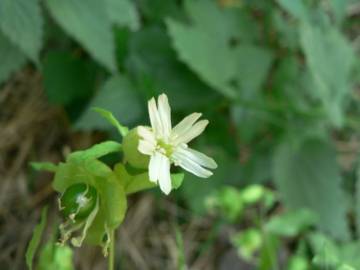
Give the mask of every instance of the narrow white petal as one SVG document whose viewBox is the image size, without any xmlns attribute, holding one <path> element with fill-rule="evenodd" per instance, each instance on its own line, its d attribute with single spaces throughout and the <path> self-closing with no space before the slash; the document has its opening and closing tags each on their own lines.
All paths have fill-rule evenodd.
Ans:
<svg viewBox="0 0 360 270">
<path fill-rule="evenodd" d="M 172 136 L 176 139 L 176 137 L 180 137 L 183 134 L 190 130 L 193 124 L 201 117 L 201 113 L 192 113 L 186 117 L 173 128 L 172 132 Z"/>
<path fill-rule="evenodd" d="M 211 158 L 204 154 L 200 152 L 195 150 L 188 147 L 179 147 L 177 150 L 177 152 L 179 152 L 184 155 L 186 155 L 189 159 L 202 166 L 211 169 L 216 169 L 217 167 L 217 165 L 215 161 Z"/>
<path fill-rule="evenodd" d="M 187 143 L 193 139 L 201 134 L 204 130 L 208 124 L 210 122 L 207 120 L 202 120 L 194 124 L 185 134 L 185 132 L 178 137 L 174 140 L 175 145 L 183 143 Z"/>
<path fill-rule="evenodd" d="M 170 161 L 167 157 L 162 155 L 161 168 L 160 166 L 159 181 L 160 188 L 167 196 L 170 192 L 172 187 L 171 183 L 170 166 Z"/>
<path fill-rule="evenodd" d="M 157 136 L 158 136 L 162 137 L 163 133 L 163 130 L 159 114 L 156 104 L 155 100 L 153 97 L 148 103 L 148 108 L 149 116 L 152 128 Z"/>
<path fill-rule="evenodd" d="M 170 136 L 171 128 L 171 109 L 168 100 L 167 96 L 165 94 L 161 94 L 158 99 L 158 108 L 159 116 L 162 124 L 163 130 L 164 137 L 167 138 Z"/>
<path fill-rule="evenodd" d="M 210 171 L 202 167 L 197 163 L 192 160 L 186 153 L 175 151 L 172 156 L 175 162 L 175 164 L 190 172 L 199 177 L 205 178 L 210 177 L 213 173 Z"/>
<path fill-rule="evenodd" d="M 155 154 L 151 156 L 149 164 L 149 180 L 156 183 L 159 179 L 159 173 L 161 165 L 162 158 L 160 153 L 156 152 L 155 153 Z"/>
<path fill-rule="evenodd" d="M 148 141 L 144 140 L 140 140 L 139 143 L 138 147 L 138 151 L 142 153 L 143 154 L 148 155 L 152 155 L 154 152 L 157 146 Z"/>
<path fill-rule="evenodd" d="M 140 137 L 145 140 L 152 144 L 156 144 L 155 134 L 150 130 L 150 128 L 142 126 L 140 126 L 137 128 L 137 132 Z"/>
</svg>

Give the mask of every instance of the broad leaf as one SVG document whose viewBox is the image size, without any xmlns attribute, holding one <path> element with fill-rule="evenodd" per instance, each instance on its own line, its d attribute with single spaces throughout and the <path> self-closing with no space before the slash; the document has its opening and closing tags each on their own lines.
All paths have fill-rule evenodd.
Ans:
<svg viewBox="0 0 360 270">
<path fill-rule="evenodd" d="M 41 213 L 41 218 L 40 222 L 34 229 L 33 235 L 31 240 L 27 248 L 25 258 L 26 256 L 26 263 L 29 269 L 32 270 L 33 266 L 33 262 L 34 256 L 39 245 L 41 240 L 42 235 L 46 225 L 47 215 L 47 207 L 44 207 Z"/>
<path fill-rule="evenodd" d="M 107 6 L 107 10 L 111 21 L 117 25 L 120 26 L 126 26 L 130 28 L 130 29 L 134 31 L 139 29 L 140 23 L 140 19 L 136 9 L 134 1 L 130 0 L 106 0 Z"/>
<path fill-rule="evenodd" d="M 187 109 L 194 107 L 205 105 L 216 100 L 219 96 L 215 92 L 199 79 L 196 75 L 192 73 L 186 65 L 178 61 L 175 51 L 171 47 L 171 41 L 164 30 L 158 27 L 152 27 L 150 28 L 145 28 L 132 35 L 129 42 L 129 54 L 126 61 L 126 67 L 138 82 L 140 88 L 144 89 L 148 98 L 165 92 L 171 101 L 171 106 L 173 110 Z"/>
<path fill-rule="evenodd" d="M 329 120 L 337 127 L 343 125 L 344 119 L 344 107 L 351 89 L 350 84 L 350 77 L 355 57 L 352 48 L 346 39 L 334 28 L 326 27 L 323 29 L 316 25 L 307 23 L 303 23 L 301 27 L 301 41 L 305 54 L 307 62 L 314 79 L 316 88 L 313 94 L 323 103 L 324 107 L 328 114 Z"/>
<path fill-rule="evenodd" d="M 341 186 L 341 179 L 340 170 L 336 160 L 335 151 L 327 144 L 323 142 L 315 140 L 304 142 L 301 146 L 295 146 L 288 143 L 284 143 L 278 147 L 275 153 L 274 160 L 274 177 L 276 185 L 280 192 L 285 204 L 292 209 L 304 208 L 308 208 L 318 215 L 319 218 L 318 227 L 328 233 L 339 239 L 347 239 L 349 235 L 346 219 L 347 206 Z"/>
<path fill-rule="evenodd" d="M 134 87 L 128 79 L 124 75 L 120 76 L 116 75 L 109 79 L 95 96 L 89 105 L 87 110 L 85 111 L 76 124 L 77 128 L 86 130 L 93 129 L 100 129 L 105 130 L 109 128 L 109 123 L 103 119 L 100 115 L 94 112 L 92 108 L 97 107 L 110 111 L 116 119 L 125 124 L 132 124 L 142 117 L 143 112 L 143 108 L 137 95 Z"/>
<path fill-rule="evenodd" d="M 306 19 L 308 15 L 308 12 L 304 3 L 303 0 L 277 0 L 277 1 L 281 6 L 283 8 L 297 19 Z"/>
<path fill-rule="evenodd" d="M 107 9 L 106 1 L 90 0 L 64 0 L 60 1 L 56 0 L 46 0 L 45 2 L 47 7 L 57 23 L 71 36 L 79 42 L 97 61 L 108 69 L 113 72 L 116 70 L 114 41 L 109 17 Z"/>
<path fill-rule="evenodd" d="M 24 65 L 26 60 L 23 54 L 20 50 L 10 43 L 10 41 L 0 32 L 0 53 L 1 57 L 0 70 L 0 84 L 1 84 L 8 79 L 11 74 L 19 69 Z"/>
<path fill-rule="evenodd" d="M 43 22 L 39 0 L 2 0 L 0 3 L 0 27 L 2 31 L 9 39 L 14 44 L 20 48 L 23 53 L 34 62 L 38 62 L 39 53 L 42 45 L 43 29 L 42 30 Z"/>
</svg>

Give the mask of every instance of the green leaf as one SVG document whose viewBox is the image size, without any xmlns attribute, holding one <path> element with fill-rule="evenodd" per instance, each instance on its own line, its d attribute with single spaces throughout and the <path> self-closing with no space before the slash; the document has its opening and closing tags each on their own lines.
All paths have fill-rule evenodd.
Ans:
<svg viewBox="0 0 360 270">
<path fill-rule="evenodd" d="M 344 121 L 344 115 L 345 106 L 351 90 L 350 83 L 350 77 L 354 62 L 355 57 L 351 46 L 338 30 L 329 26 L 323 29 L 314 24 L 304 23 L 300 27 L 301 39 L 301 43 L 306 57 L 307 63 L 314 79 L 316 88 L 313 93 L 322 103 L 328 114 L 329 121 L 337 127 L 342 126 Z"/>
<path fill-rule="evenodd" d="M 250 261 L 254 258 L 255 254 L 261 247 L 263 241 L 261 233 L 262 232 L 257 229 L 253 228 L 250 228 L 234 235 L 231 239 L 232 244 L 237 248 L 239 255 L 243 258 L 248 261 Z"/>
<path fill-rule="evenodd" d="M 110 21 L 105 1 L 91 0 L 84 1 L 72 0 L 64 0 L 60 1 L 56 0 L 46 0 L 45 3 L 51 14 L 55 20 L 67 33 L 81 44 L 92 56 L 96 60 L 105 67 L 112 72 L 116 72 L 115 55 L 115 51 L 114 40 Z"/>
<path fill-rule="evenodd" d="M 303 4 L 303 0 L 277 0 L 277 1 L 282 8 L 283 8 L 293 16 L 298 19 L 306 19 L 308 15 L 308 12 L 304 3 Z"/>
<path fill-rule="evenodd" d="M 259 99 L 259 92 L 260 88 L 264 83 L 270 69 L 271 64 L 273 59 L 272 53 L 268 50 L 258 46 L 252 45 L 241 45 L 236 48 L 236 51 L 234 57 L 236 57 L 238 65 L 236 69 L 237 70 L 235 78 L 238 80 L 241 91 L 241 97 L 244 99 Z"/>
<path fill-rule="evenodd" d="M 109 229 L 115 229 L 121 224 L 124 219 L 126 213 L 127 207 L 127 202 L 126 195 L 125 191 L 123 187 L 120 183 L 115 177 L 108 179 L 107 183 L 104 183 L 103 188 L 100 192 L 102 192 L 103 203 L 106 205 L 104 206 L 106 213 L 105 217 L 106 219 L 106 224 Z"/>
<path fill-rule="evenodd" d="M 129 53 L 126 62 L 126 67 L 135 78 L 138 83 L 140 88 L 145 92 L 147 98 L 158 95 L 164 92 L 168 95 L 173 110 L 177 110 L 184 109 L 188 110 L 191 108 L 208 104 L 215 101 L 219 96 L 193 73 L 189 69 L 186 65 L 178 61 L 175 51 L 170 47 L 170 40 L 165 31 L 158 27 L 148 27 L 137 32 L 132 35 L 129 42 Z"/>
<path fill-rule="evenodd" d="M 116 75 L 108 79 L 106 82 L 90 103 L 87 109 L 83 114 L 75 125 L 76 128 L 84 130 L 99 129 L 104 130 L 109 129 L 109 124 L 99 115 L 95 113 L 92 108 L 97 107 L 112 112 L 115 119 L 119 119 L 123 124 L 132 124 L 138 120 L 143 114 L 143 107 L 138 98 L 134 87 L 128 79 L 124 75 L 120 76 Z M 110 120 L 110 124 L 115 125 L 109 114 L 104 112 L 103 116 L 107 115 Z M 121 132 L 125 131 L 122 127 Z"/>
<path fill-rule="evenodd" d="M 115 118 L 111 112 L 100 108 L 94 108 L 94 111 L 98 112 L 98 113 L 106 119 L 111 124 L 115 127 L 116 127 L 119 132 L 122 136 L 123 137 L 125 137 L 129 131 L 130 130 L 126 127 L 120 124 L 116 118 Z"/>
<path fill-rule="evenodd" d="M 111 21 L 117 25 L 120 26 L 127 26 L 133 31 L 139 30 L 138 29 L 140 25 L 140 19 L 134 3 L 133 1 L 129 0 L 106 0 L 107 4 L 107 10 Z"/>
<path fill-rule="evenodd" d="M 95 145 L 88 149 L 74 152 L 72 153 L 68 156 L 68 160 L 73 161 L 82 162 L 80 161 L 85 161 L 89 159 L 97 159 L 111 153 L 113 153 L 121 151 L 121 144 L 113 141 L 106 141 Z"/>
<path fill-rule="evenodd" d="M 184 173 L 178 173 L 176 174 L 171 174 L 172 189 L 177 189 L 182 185 L 185 175 Z"/>
<path fill-rule="evenodd" d="M 290 211 L 286 213 L 274 216 L 269 220 L 265 226 L 266 231 L 276 235 L 287 237 L 294 237 L 306 229 L 310 228 L 310 226 L 315 225 L 317 221 L 317 216 L 312 212 L 307 209 L 298 209 L 300 210 Z"/>
<path fill-rule="evenodd" d="M 330 145 L 324 142 L 316 140 L 308 140 L 298 147 L 285 142 L 279 146 L 275 152 L 273 168 L 274 179 L 281 196 L 285 204 L 291 209 L 308 208 L 319 216 L 318 228 L 330 234 L 339 239 L 347 239 L 349 235 L 346 220 L 347 207 L 343 191 L 342 192 L 340 170 L 336 160 L 336 154 Z"/>
<path fill-rule="evenodd" d="M 32 270 L 33 266 L 33 262 L 34 256 L 39 245 L 41 240 L 42 235 L 46 225 L 47 213 L 48 208 L 44 207 L 41 213 L 41 218 L 40 222 L 34 229 L 33 235 L 27 248 L 25 256 L 26 258 L 26 263 L 29 269 Z"/>
<path fill-rule="evenodd" d="M 43 66 L 43 75 L 45 91 L 49 101 L 55 104 L 68 105 L 77 100 L 83 101 L 89 98 L 93 93 L 95 89 L 96 73 L 96 67 L 94 63 L 88 60 L 79 57 L 69 52 L 50 51 L 46 56 Z"/>
<path fill-rule="evenodd" d="M 238 73 L 238 60 L 236 50 L 236 45 L 232 46 L 232 41 L 250 41 L 254 39 L 241 33 L 257 33 L 257 30 L 250 19 L 239 9 L 219 8 L 214 1 L 202 1 L 185 1 L 185 8 L 191 20 L 191 25 L 186 25 L 172 19 L 166 20 L 169 33 L 173 41 L 173 45 L 177 52 L 180 59 L 199 75 L 200 78 L 220 93 L 231 98 L 235 98 L 238 89 L 232 84 Z M 247 31 L 240 31 L 245 27 Z"/>
<path fill-rule="evenodd" d="M 43 24 L 42 14 L 41 13 L 39 0 L 2 0 L 0 3 L 0 28 L 4 34 L 14 44 L 29 58 L 33 61 L 37 62 L 42 44 L 43 30 L 42 28 Z"/>
<path fill-rule="evenodd" d="M 42 171 L 56 172 L 57 168 L 58 167 L 54 164 L 49 162 L 32 162 L 30 163 L 31 167 L 35 170 Z"/>
<path fill-rule="evenodd" d="M 228 83 L 231 81 L 235 68 L 235 64 L 233 60 L 233 56 L 226 43 L 222 40 L 197 29 L 186 26 L 172 19 L 168 19 L 167 22 L 169 33 L 173 40 L 173 44 L 178 53 L 181 60 L 189 65 L 189 67 L 197 73 L 205 82 L 225 96 L 234 98 L 236 95 L 236 90 Z"/>
<path fill-rule="evenodd" d="M 41 253 L 39 257 L 38 270 L 74 270 L 73 262 L 73 253 L 72 249 L 68 246 L 64 245 L 64 246 L 56 244 L 57 243 L 48 242 L 45 246 L 41 251 Z"/>
<path fill-rule="evenodd" d="M 13 46 L 4 35 L 3 35 L 0 30 L 0 53 L 1 57 L 0 72 L 0 84 L 1 84 L 8 79 L 11 74 L 19 69 L 25 64 L 26 60 L 24 56 L 20 51 L 20 50 Z"/>
</svg>

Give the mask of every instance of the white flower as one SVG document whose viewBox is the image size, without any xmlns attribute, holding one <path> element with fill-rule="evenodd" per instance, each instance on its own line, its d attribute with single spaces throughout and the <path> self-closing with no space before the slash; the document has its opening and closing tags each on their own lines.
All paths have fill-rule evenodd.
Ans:
<svg viewBox="0 0 360 270">
<path fill-rule="evenodd" d="M 201 117 L 201 113 L 194 113 L 186 117 L 178 124 L 173 129 L 171 123 L 171 110 L 169 105 L 167 96 L 163 94 L 158 97 L 158 105 L 153 97 L 148 103 L 148 108 L 151 125 L 151 128 L 143 126 L 138 127 L 137 131 L 140 138 L 138 150 L 145 155 L 150 155 L 149 170 L 149 177 L 151 182 L 159 183 L 161 189 L 165 194 L 169 194 L 172 188 L 171 184 L 170 167 L 172 163 L 190 172 L 199 177 L 206 178 L 211 176 L 212 172 L 207 169 L 215 169 L 217 166 L 216 162 L 211 158 L 202 153 L 188 147 L 187 143 L 202 133 L 209 122 L 206 120 L 196 121 Z"/>
</svg>

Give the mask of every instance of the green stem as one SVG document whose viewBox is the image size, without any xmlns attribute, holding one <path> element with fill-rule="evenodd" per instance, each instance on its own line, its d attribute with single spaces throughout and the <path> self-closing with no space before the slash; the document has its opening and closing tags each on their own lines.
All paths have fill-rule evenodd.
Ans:
<svg viewBox="0 0 360 270">
<path fill-rule="evenodd" d="M 110 243 L 108 259 L 108 270 L 114 270 L 115 268 L 115 234 L 113 229 L 110 234 Z"/>
</svg>

